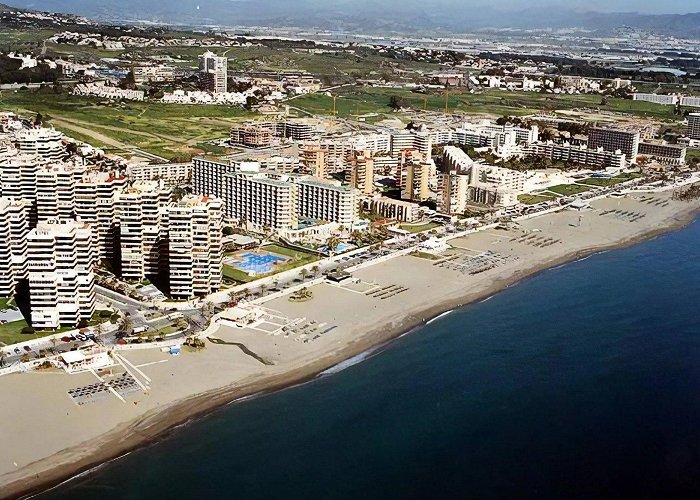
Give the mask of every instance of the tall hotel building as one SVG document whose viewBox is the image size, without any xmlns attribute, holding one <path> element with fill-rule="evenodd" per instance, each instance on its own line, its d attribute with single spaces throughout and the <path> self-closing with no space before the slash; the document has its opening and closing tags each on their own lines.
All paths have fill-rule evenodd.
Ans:
<svg viewBox="0 0 700 500">
<path fill-rule="evenodd" d="M 50 128 L 35 128 L 31 129 L 24 129 L 17 131 L 14 137 L 15 145 L 21 153 L 33 155 L 37 155 L 44 159 L 55 161 L 59 161 L 63 159 L 67 156 L 67 149 L 63 142 L 64 137 L 62 133 Z"/>
<path fill-rule="evenodd" d="M 60 163 L 58 164 L 49 164 L 41 168 L 36 175 L 36 207 L 39 222 L 57 218 L 61 220 L 70 220 L 75 218 L 75 186 L 82 177 L 86 170 L 84 166 L 79 164 Z"/>
<path fill-rule="evenodd" d="M 0 297 L 8 297 L 14 295 L 16 288 L 16 281 L 27 278 L 27 243 L 26 239 L 30 229 L 29 223 L 30 203 L 26 200 L 22 200 L 7 198 L 0 198 Z"/>
<path fill-rule="evenodd" d="M 218 291 L 222 278 L 222 204 L 220 199 L 190 195 L 166 208 L 164 226 L 168 241 L 168 271 L 171 297 L 178 299 L 188 299 Z"/>
<path fill-rule="evenodd" d="M 688 136 L 692 139 L 700 139 L 700 113 L 690 113 L 688 117 Z"/>
<path fill-rule="evenodd" d="M 93 268 L 96 263 L 97 253 L 94 246 L 92 232 L 85 224 L 77 222 L 58 222 L 51 221 L 40 223 L 28 234 L 27 241 L 28 245 L 27 256 L 32 327 L 43 329 L 56 328 L 62 326 L 76 326 L 83 320 L 90 320 L 95 308 L 95 293 Z"/>
<path fill-rule="evenodd" d="M 294 229 L 297 225 L 297 218 L 295 210 L 296 198 L 296 190 L 294 185 L 287 181 L 269 178 L 265 174 L 235 173 L 224 177 L 225 200 L 225 214 L 227 218 L 233 219 L 244 225 L 248 225 L 259 230 L 267 227 L 273 230 Z"/>
<path fill-rule="evenodd" d="M 639 151 L 640 133 L 638 130 L 627 130 L 608 128 L 591 128 L 589 132 L 588 141 L 588 149 L 594 149 L 601 148 L 605 151 L 614 152 L 618 150 L 625 154 L 629 162 L 635 162 L 637 156 Z"/>
<path fill-rule="evenodd" d="M 235 165 L 228 162 L 219 162 L 201 157 L 197 157 L 192 159 L 192 181 L 194 193 L 224 199 L 226 198 L 224 190 L 224 176 L 228 174 L 233 174 L 236 170 Z"/>
<path fill-rule="evenodd" d="M 299 218 L 303 218 L 337 223 L 351 229 L 358 217 L 359 201 L 357 191 L 349 187 L 326 182 L 311 178 L 305 178 L 297 181 L 298 190 L 296 211 Z"/>
<path fill-rule="evenodd" d="M 140 280 L 148 276 L 156 276 L 167 267 L 167 257 L 168 253 L 167 242 L 162 229 L 163 210 L 169 202 L 170 191 L 164 187 L 162 181 L 144 181 L 134 183 L 119 194 L 117 205 L 117 216 L 119 220 L 121 255 L 121 277 L 126 280 Z"/>
</svg>

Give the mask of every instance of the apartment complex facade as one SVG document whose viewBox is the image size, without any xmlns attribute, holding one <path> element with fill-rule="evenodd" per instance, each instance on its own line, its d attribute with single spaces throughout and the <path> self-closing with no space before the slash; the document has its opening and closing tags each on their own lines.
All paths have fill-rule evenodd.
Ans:
<svg viewBox="0 0 700 500">
<path fill-rule="evenodd" d="M 31 314 L 31 323 L 34 328 L 49 329 L 65 326 L 76 327 L 83 321 L 90 321 L 95 309 L 95 290 L 93 269 L 97 261 L 97 252 L 94 244 L 92 231 L 86 224 L 74 221 L 46 221 L 38 224 L 27 236 L 27 261 Z"/>
<path fill-rule="evenodd" d="M 204 196 L 189 195 L 166 208 L 164 225 L 168 244 L 168 271 L 170 296 L 177 299 L 189 299 L 218 291 L 222 281 L 222 232 L 223 208 L 221 200 Z"/>
</svg>

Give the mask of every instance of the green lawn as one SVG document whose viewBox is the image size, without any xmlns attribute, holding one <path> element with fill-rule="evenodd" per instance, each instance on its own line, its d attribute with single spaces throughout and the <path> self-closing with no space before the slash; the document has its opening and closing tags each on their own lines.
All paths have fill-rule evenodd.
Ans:
<svg viewBox="0 0 700 500">
<path fill-rule="evenodd" d="M 591 189 L 590 187 L 574 184 L 562 184 L 548 188 L 548 191 L 564 196 L 569 196 L 579 194 L 583 192 L 587 191 Z"/>
<path fill-rule="evenodd" d="M 539 194 L 524 194 L 518 196 L 518 201 L 524 204 L 531 205 L 537 204 L 542 202 L 554 200 L 552 196 L 543 195 Z"/>
<path fill-rule="evenodd" d="M 431 222 L 424 224 L 401 224 L 399 227 L 400 229 L 408 231 L 412 233 L 418 233 L 430 230 L 441 226 L 440 224 Z"/>
<path fill-rule="evenodd" d="M 31 334 L 22 333 L 21 330 L 29 325 L 25 319 L 20 320 L 0 325 L 0 343 L 7 345 L 18 343 L 59 333 L 75 330 L 75 327 L 62 327 L 55 330 L 38 330 Z M 109 321 L 109 317 L 105 318 L 99 316 L 100 310 L 96 310 L 89 322 L 89 326 L 93 326 L 99 323 Z"/>
<path fill-rule="evenodd" d="M 14 300 L 14 298 L 10 297 L 0 297 L 0 311 L 1 311 L 16 307 Z"/>
<path fill-rule="evenodd" d="M 601 187 L 607 187 L 615 185 L 623 182 L 627 179 L 618 178 L 612 177 L 614 178 L 587 178 L 576 182 L 592 186 Z"/>
</svg>

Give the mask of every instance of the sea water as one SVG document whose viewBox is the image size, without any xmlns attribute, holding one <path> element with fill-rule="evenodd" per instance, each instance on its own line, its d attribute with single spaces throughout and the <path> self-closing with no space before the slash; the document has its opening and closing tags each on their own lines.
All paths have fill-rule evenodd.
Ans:
<svg viewBox="0 0 700 500">
<path fill-rule="evenodd" d="M 146 498 L 334 499 L 481 498 L 700 498 L 700 222 L 685 229 L 625 249 L 608 252 L 546 272 L 495 295 L 491 300 L 461 308 L 399 339 L 364 360 L 304 385 L 229 406 L 178 430 L 162 442 L 140 450 L 41 496 L 45 498 L 135 499 Z"/>
</svg>

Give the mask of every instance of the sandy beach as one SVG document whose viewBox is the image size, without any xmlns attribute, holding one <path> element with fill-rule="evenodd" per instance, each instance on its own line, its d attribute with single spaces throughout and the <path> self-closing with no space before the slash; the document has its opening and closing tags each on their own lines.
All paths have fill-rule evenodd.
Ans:
<svg viewBox="0 0 700 500">
<path fill-rule="evenodd" d="M 438 258 L 411 255 L 398 257 L 353 272 L 353 281 L 340 284 L 322 283 L 311 288 L 313 298 L 305 302 L 290 302 L 286 296 L 265 302 L 266 321 L 257 327 L 241 329 L 222 325 L 211 335 L 205 350 L 173 357 L 156 349 L 123 351 L 122 355 L 150 381 L 147 391 L 134 392 L 124 402 L 112 396 L 78 407 L 68 395 L 69 390 L 96 383 L 96 375 L 89 373 L 71 375 L 56 371 L 40 371 L 0 377 L 0 398 L 7 403 L 0 408 L 4 449 L 0 462 L 0 497 L 17 497 L 48 488 L 75 475 L 166 435 L 170 430 L 244 396 L 274 391 L 312 379 L 319 373 L 347 359 L 382 344 L 444 312 L 484 298 L 544 270 L 602 250 L 625 246 L 688 225 L 700 208 L 700 201 L 684 202 L 672 200 L 670 192 L 660 193 L 634 193 L 621 198 L 606 198 L 593 201 L 589 210 L 567 210 L 525 220 L 506 229 L 493 229 L 450 240 L 450 248 Z M 184 425 L 173 432 L 188 432 Z"/>
</svg>

